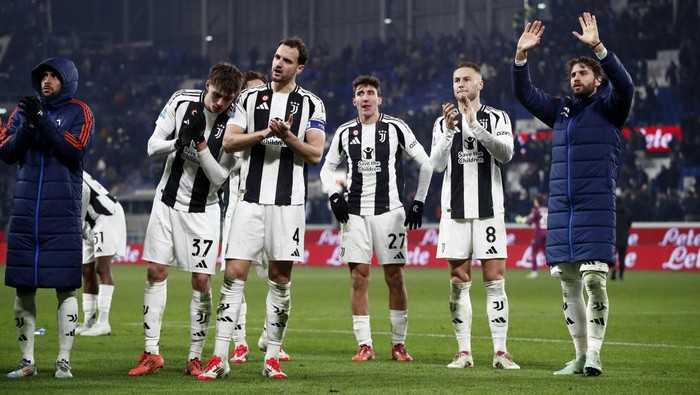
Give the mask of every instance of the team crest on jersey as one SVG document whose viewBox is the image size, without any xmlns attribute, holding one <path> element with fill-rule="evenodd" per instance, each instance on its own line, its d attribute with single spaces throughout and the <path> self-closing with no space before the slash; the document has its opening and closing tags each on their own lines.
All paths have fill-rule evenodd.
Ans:
<svg viewBox="0 0 700 395">
<path fill-rule="evenodd" d="M 385 130 L 380 130 L 378 131 L 379 135 L 379 142 L 384 143 L 387 139 L 387 131 Z"/>
<path fill-rule="evenodd" d="M 56 119 L 56 123 L 58 127 L 60 127 L 62 123 L 63 119 L 64 118 L 60 117 Z"/>
<path fill-rule="evenodd" d="M 291 105 L 291 109 L 290 114 L 295 114 L 298 112 L 299 108 L 299 103 L 297 102 L 291 102 L 290 105 Z"/>
<path fill-rule="evenodd" d="M 217 124 L 216 127 L 215 138 L 218 139 L 220 138 L 223 133 L 224 129 L 224 125 L 222 124 Z"/>
</svg>

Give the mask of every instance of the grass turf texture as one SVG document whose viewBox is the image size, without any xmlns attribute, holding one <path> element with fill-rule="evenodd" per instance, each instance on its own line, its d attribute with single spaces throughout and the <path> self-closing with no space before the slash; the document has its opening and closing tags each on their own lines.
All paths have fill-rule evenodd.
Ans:
<svg viewBox="0 0 700 395">
<path fill-rule="evenodd" d="M 248 302 L 247 333 L 252 352 L 248 363 L 232 366 L 231 377 L 203 383 L 183 375 L 188 349 L 190 288 L 189 273 L 171 271 L 160 349 L 165 361 L 165 368 L 147 377 L 127 376 L 143 349 L 142 308 L 146 266 L 112 266 L 116 285 L 110 318 L 113 335 L 101 337 L 76 337 L 72 355 L 73 380 L 57 380 L 52 377 L 57 350 L 56 329 L 56 300 L 54 290 L 37 291 L 38 326 L 46 327 L 46 335 L 36 337 L 37 376 L 17 380 L 4 377 L 20 360 L 13 319 L 14 288 L 0 287 L 0 371 L 0 393 L 96 393 L 103 394 L 146 393 L 443 393 L 471 392 L 480 393 L 698 393 L 700 386 L 700 312 L 699 273 L 628 272 L 625 281 L 607 281 L 612 310 L 602 354 L 603 376 L 593 378 L 577 376 L 555 377 L 551 375 L 573 357 L 573 346 L 563 321 L 559 283 L 542 270 L 538 279 L 526 280 L 527 270 L 508 271 L 506 285 L 510 306 L 509 351 L 522 369 L 514 372 L 492 369 L 493 350 L 485 314 L 485 294 L 480 270 L 476 270 L 472 287 L 473 319 L 472 344 L 475 367 L 464 369 L 445 368 L 457 350 L 448 309 L 449 286 L 447 270 L 413 269 L 405 271 L 409 298 L 409 328 L 406 348 L 415 360 L 409 363 L 392 362 L 386 286 L 380 269 L 374 268 L 370 294 L 373 339 L 377 360 L 365 363 L 350 362 L 356 350 L 349 307 L 349 276 L 347 269 L 315 268 L 296 268 L 293 274 L 292 311 L 284 347 L 293 360 L 281 365 L 290 378 L 278 382 L 261 376 L 263 354 L 256 346 L 263 320 L 266 283 L 252 272 L 245 291 Z M 216 321 L 212 318 L 203 358 L 209 358 L 213 350 Z M 220 272 L 213 280 L 213 299 L 216 307 L 222 277 Z"/>
</svg>

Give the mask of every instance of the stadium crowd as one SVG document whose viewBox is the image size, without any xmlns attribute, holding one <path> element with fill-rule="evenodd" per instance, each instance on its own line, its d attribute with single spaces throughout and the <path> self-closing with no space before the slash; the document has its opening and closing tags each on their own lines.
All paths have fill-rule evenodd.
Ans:
<svg viewBox="0 0 700 395">
<path fill-rule="evenodd" d="M 680 125 L 682 135 L 670 142 L 670 153 L 648 154 L 644 135 L 633 131 L 626 140 L 618 180 L 619 194 L 633 212 L 633 222 L 700 220 L 700 156 L 691 154 L 700 148 L 700 61 L 700 52 L 694 42 L 700 41 L 697 6 L 681 1 L 674 16 L 671 0 L 639 1 L 614 13 L 608 1 L 590 1 L 609 43 L 628 67 L 638 89 L 627 128 L 661 125 Z M 166 93 L 184 86 L 202 87 L 210 61 L 183 50 L 155 46 L 140 48 L 104 45 L 99 41 L 87 43 L 74 36 L 48 35 L 36 12 L 28 12 L 31 1 L 17 1 L 0 4 L 0 37 L 11 32 L 14 36 L 0 65 L 0 102 L 13 103 L 30 92 L 25 72 L 45 57 L 56 54 L 74 59 L 82 82 L 77 96 L 91 105 L 96 121 L 96 130 L 86 157 L 86 170 L 115 195 L 125 195 L 140 189 L 154 189 L 164 163 L 147 158 L 146 143 L 154 128 L 153 119 L 163 106 Z M 493 33 L 485 40 L 468 40 L 466 32 L 435 36 L 426 31 L 411 41 L 390 37 L 385 42 L 377 38 L 365 40 L 356 46 L 348 45 L 335 56 L 323 42 L 312 48 L 309 64 L 297 82 L 320 95 L 327 108 L 329 136 L 342 121 L 353 117 L 351 82 L 359 74 L 373 74 L 383 82 L 383 112 L 405 119 L 427 150 L 431 143 L 432 126 L 442 103 L 452 99 L 451 81 L 445 79 L 459 61 L 468 60 L 479 64 L 488 87 L 482 94 L 482 102 L 507 110 L 514 121 L 530 117 L 511 94 L 509 69 L 512 62 L 512 49 L 525 19 L 543 18 L 533 9 L 514 17 L 512 36 Z M 517 133 L 514 159 L 503 168 L 506 179 L 506 221 L 529 212 L 534 195 L 547 192 L 550 143 L 538 133 Z M 552 0 L 549 12 L 558 16 L 547 23 L 547 39 L 538 50 L 538 64 L 531 68 L 534 83 L 549 92 L 568 92 L 564 71 L 551 68 L 566 59 L 580 55 L 583 49 L 570 45 L 570 22 L 577 12 L 562 0 Z M 309 223 L 328 224 L 333 220 L 325 195 L 321 191 L 318 166 L 309 168 L 309 197 L 306 216 Z M 273 49 L 240 48 L 236 64 L 243 70 L 252 69 L 266 73 Z M 0 223 L 7 224 L 14 186 L 14 171 L 4 164 L 0 164 Z M 426 221 L 436 223 L 439 218 L 439 194 L 431 193 L 425 204 Z M 649 70 L 648 63 L 664 51 L 677 51 L 677 60 L 664 61 L 662 72 Z M 414 166 L 406 173 L 407 191 L 415 190 L 418 169 Z M 439 177 L 434 177 L 430 190 L 439 190 Z M 10 112 L 0 115 L 5 123 Z M 683 183 L 688 177 L 696 182 Z"/>
</svg>

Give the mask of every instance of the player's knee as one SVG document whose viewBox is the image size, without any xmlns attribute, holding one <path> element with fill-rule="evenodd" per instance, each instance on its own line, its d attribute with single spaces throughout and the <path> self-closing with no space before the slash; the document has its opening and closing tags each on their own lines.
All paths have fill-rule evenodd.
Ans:
<svg viewBox="0 0 700 395">
<path fill-rule="evenodd" d="M 589 294 L 595 294 L 606 291 L 606 277 L 604 273 L 595 271 L 588 271 L 583 273 L 583 281 L 587 291 Z"/>
</svg>

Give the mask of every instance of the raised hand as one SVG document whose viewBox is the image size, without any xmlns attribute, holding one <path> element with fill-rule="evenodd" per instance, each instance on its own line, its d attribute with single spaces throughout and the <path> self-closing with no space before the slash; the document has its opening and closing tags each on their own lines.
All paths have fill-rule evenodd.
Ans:
<svg viewBox="0 0 700 395">
<path fill-rule="evenodd" d="M 543 25 L 541 21 L 537 20 L 536 21 L 527 23 L 524 29 L 523 33 L 519 39 L 517 45 L 517 52 L 522 52 L 524 53 L 538 45 L 545 30 L 545 26 Z"/>
<path fill-rule="evenodd" d="M 442 108 L 446 128 L 450 131 L 454 132 L 455 126 L 460 115 L 460 114 L 456 107 L 451 103 L 443 103 Z"/>
<path fill-rule="evenodd" d="M 203 109 L 203 105 L 199 106 L 193 106 L 185 116 L 183 119 L 183 123 L 180 130 L 180 134 L 181 146 L 189 146 L 194 141 L 196 145 L 204 140 L 204 133 L 206 125 L 206 120 Z"/>
<path fill-rule="evenodd" d="M 288 133 L 291 129 L 293 122 L 293 114 L 290 114 L 289 119 L 286 121 L 276 118 L 270 121 L 269 127 L 275 136 L 283 140 L 286 138 Z"/>
<path fill-rule="evenodd" d="M 593 15 L 588 12 L 584 12 L 578 19 L 582 29 L 582 35 L 575 31 L 572 31 L 572 34 L 579 40 L 590 47 L 592 47 L 600 42 L 596 19 L 594 15 Z"/>
<path fill-rule="evenodd" d="M 19 112 L 23 115 L 30 121 L 32 125 L 36 124 L 43 114 L 43 110 L 41 102 L 37 98 L 33 96 L 25 96 L 19 103 Z"/>
</svg>

